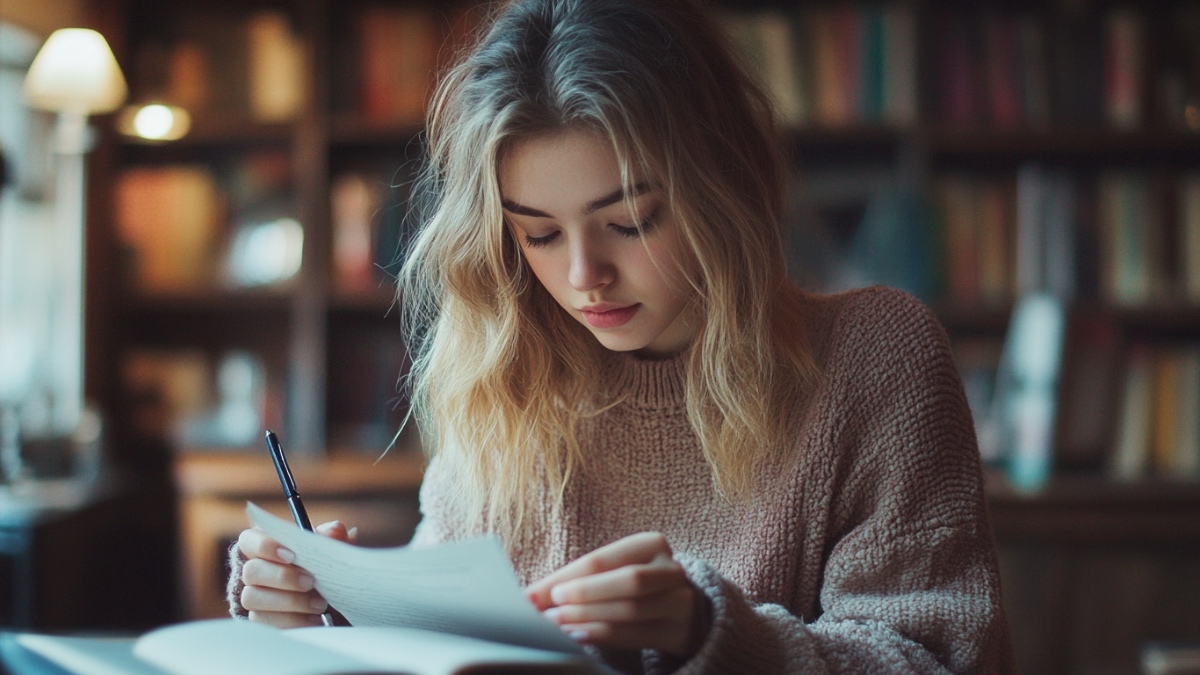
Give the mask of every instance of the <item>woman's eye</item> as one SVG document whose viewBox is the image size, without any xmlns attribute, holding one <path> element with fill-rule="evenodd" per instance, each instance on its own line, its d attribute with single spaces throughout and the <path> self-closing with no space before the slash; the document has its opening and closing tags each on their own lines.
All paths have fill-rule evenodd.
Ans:
<svg viewBox="0 0 1200 675">
<path fill-rule="evenodd" d="M 658 217 L 660 210 L 656 209 L 637 227 L 631 227 L 612 224 L 611 226 L 615 231 L 623 236 L 631 238 L 637 238 L 641 234 L 650 232 L 657 223 Z"/>
<path fill-rule="evenodd" d="M 539 247 L 548 245 L 558 236 L 559 232 L 553 232 L 549 234 L 539 237 L 534 237 L 527 234 L 524 238 L 527 246 L 532 247 Z"/>
</svg>

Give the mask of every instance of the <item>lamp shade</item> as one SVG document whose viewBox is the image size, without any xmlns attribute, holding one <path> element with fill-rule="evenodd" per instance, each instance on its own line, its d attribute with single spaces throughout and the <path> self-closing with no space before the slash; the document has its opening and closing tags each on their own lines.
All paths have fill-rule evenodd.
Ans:
<svg viewBox="0 0 1200 675">
<path fill-rule="evenodd" d="M 68 28 L 54 31 L 36 56 L 26 76 L 22 92 L 24 100 L 34 108 L 52 111 L 69 111 L 84 114 L 106 113 L 115 110 L 126 99 L 127 89 L 125 80 L 109 46 L 102 35 L 90 29 Z"/>
</svg>

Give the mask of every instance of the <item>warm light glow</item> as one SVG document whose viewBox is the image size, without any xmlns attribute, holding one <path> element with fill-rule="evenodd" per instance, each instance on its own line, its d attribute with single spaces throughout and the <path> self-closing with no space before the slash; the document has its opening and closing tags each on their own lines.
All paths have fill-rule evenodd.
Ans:
<svg viewBox="0 0 1200 675">
<path fill-rule="evenodd" d="M 161 139 L 169 133 L 174 123 L 174 116 L 169 107 L 159 104 L 153 104 L 142 107 L 135 115 L 133 121 L 134 129 L 140 136 L 150 139 Z"/>
<path fill-rule="evenodd" d="M 119 131 L 126 135 L 153 141 L 167 141 L 180 139 L 190 130 L 191 122 L 190 115 L 185 109 L 160 103 L 151 103 L 138 106 L 129 106 L 121 112 L 116 125 Z"/>
<path fill-rule="evenodd" d="M 96 31 L 78 28 L 56 30 L 45 43 L 35 58 L 27 74 L 22 91 L 25 100 L 31 107 L 53 111 L 66 111 L 86 115 L 111 112 L 121 105 L 127 94 L 126 82 L 112 52 L 104 38 Z"/>
</svg>

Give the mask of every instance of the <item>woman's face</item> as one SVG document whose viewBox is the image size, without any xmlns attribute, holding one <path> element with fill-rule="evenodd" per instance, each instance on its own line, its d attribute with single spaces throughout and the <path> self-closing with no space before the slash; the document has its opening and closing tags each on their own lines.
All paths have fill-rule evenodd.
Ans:
<svg viewBox="0 0 1200 675">
<path fill-rule="evenodd" d="M 682 351 L 691 341 L 697 325 L 691 303 L 695 293 L 687 281 L 687 271 L 696 267 L 667 203 L 655 185 L 635 181 L 635 218 L 627 208 L 618 162 L 609 142 L 599 136 L 579 130 L 522 139 L 511 147 L 498 172 L 506 221 L 534 275 L 567 313 L 588 329 L 604 347 L 616 351 L 634 351 L 647 356 L 668 356 Z"/>
</svg>

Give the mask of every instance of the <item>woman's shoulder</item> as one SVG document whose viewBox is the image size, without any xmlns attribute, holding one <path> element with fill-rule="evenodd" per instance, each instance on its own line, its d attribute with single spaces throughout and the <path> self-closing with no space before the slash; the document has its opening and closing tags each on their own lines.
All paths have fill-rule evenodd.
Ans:
<svg viewBox="0 0 1200 675">
<path fill-rule="evenodd" d="M 803 314 L 816 327 L 826 327 L 832 339 L 863 331 L 881 333 L 899 331 L 906 333 L 943 333 L 942 328 L 931 308 L 920 300 L 905 291 L 883 286 L 872 286 L 834 293 L 801 292 L 799 296 Z"/>
<path fill-rule="evenodd" d="M 903 291 L 883 286 L 871 287 L 835 293 L 803 293 L 800 300 L 804 307 L 803 314 L 809 320 L 810 334 L 817 338 L 818 350 L 826 359 L 864 367 L 874 367 L 882 363 L 894 363 L 899 355 L 915 356 L 919 353 L 943 352 L 948 342 L 945 332 L 932 309 L 917 298 Z"/>
</svg>

